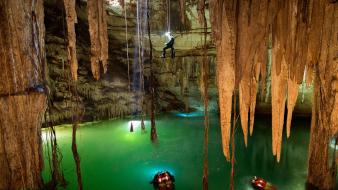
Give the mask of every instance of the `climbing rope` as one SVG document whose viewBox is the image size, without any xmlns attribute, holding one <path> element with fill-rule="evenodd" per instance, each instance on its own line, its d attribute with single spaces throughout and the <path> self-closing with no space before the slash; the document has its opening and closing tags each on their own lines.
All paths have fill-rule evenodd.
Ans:
<svg viewBox="0 0 338 190">
<path fill-rule="evenodd" d="M 126 1 L 124 1 L 124 13 L 125 27 L 125 31 L 126 47 L 126 53 L 127 59 L 128 75 L 128 90 L 130 93 L 130 69 L 129 54 L 128 36 L 128 29 L 127 14 L 127 8 Z"/>
<path fill-rule="evenodd" d="M 168 0 L 166 1 L 167 11 L 167 32 L 170 32 L 170 28 L 171 30 L 170 25 L 170 0 Z"/>
</svg>

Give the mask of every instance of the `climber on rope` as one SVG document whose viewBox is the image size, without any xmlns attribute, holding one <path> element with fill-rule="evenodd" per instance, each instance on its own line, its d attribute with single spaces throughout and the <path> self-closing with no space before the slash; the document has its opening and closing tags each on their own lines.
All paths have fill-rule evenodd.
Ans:
<svg viewBox="0 0 338 190">
<path fill-rule="evenodd" d="M 171 58 L 174 58 L 175 56 L 175 50 L 173 46 L 174 46 L 174 43 L 175 39 L 173 35 L 172 36 L 170 32 L 168 32 L 165 34 L 168 38 L 170 40 L 166 43 L 162 53 L 161 58 L 165 58 L 166 56 L 165 57 L 166 51 L 166 49 L 169 49 L 170 47 L 171 51 Z"/>
</svg>

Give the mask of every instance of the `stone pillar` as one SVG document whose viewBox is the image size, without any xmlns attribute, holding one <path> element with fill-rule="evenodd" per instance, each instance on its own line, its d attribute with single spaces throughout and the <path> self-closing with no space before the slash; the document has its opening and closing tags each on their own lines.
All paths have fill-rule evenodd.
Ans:
<svg viewBox="0 0 338 190">
<path fill-rule="evenodd" d="M 335 188 L 336 172 L 337 163 L 331 162 L 333 155 L 329 153 L 329 143 L 333 136 L 338 133 L 338 59 L 337 55 L 338 47 L 338 40 L 337 36 L 338 26 L 338 4 L 327 1 L 320 1 L 322 6 L 315 7 L 320 10 L 323 15 L 323 21 L 320 26 L 322 33 L 318 34 L 321 38 L 320 44 L 318 44 L 320 49 L 318 62 L 315 63 L 315 69 L 316 71 L 314 89 L 314 96 L 312 115 L 311 132 L 309 150 L 308 177 L 307 181 L 310 186 L 323 190 L 330 190 Z"/>
<path fill-rule="evenodd" d="M 0 0 L 0 69 L 0 171 L 0 190 L 25 189 L 37 189 L 41 187 L 42 183 L 41 174 L 42 168 L 41 123 L 46 107 L 46 98 L 43 85 L 43 78 L 45 58 L 44 47 L 44 38 L 45 34 L 44 23 L 43 0 Z"/>
</svg>

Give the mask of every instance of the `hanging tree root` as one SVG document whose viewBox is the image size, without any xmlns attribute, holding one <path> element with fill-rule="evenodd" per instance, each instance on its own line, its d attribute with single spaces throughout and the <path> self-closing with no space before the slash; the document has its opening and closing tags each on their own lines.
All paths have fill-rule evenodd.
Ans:
<svg viewBox="0 0 338 190">
<path fill-rule="evenodd" d="M 78 183 L 78 189 L 81 190 L 83 189 L 82 177 L 81 175 L 80 158 L 78 152 L 76 141 L 76 135 L 77 131 L 78 123 L 74 123 L 73 125 L 72 136 L 72 151 L 76 166 L 77 179 Z"/>
<path fill-rule="evenodd" d="M 207 56 L 207 23 L 205 13 L 205 0 L 199 0 L 197 9 L 198 13 L 199 22 L 203 25 L 204 31 L 204 39 L 203 54 L 201 70 L 202 75 L 200 83 L 201 93 L 204 100 L 204 127 L 205 125 L 204 134 L 204 156 L 203 169 L 203 173 L 202 184 L 203 190 L 207 190 L 208 188 L 208 142 L 209 128 L 208 107 L 208 74 L 209 66 Z"/>
<path fill-rule="evenodd" d="M 155 120 L 155 89 L 154 84 L 153 67 L 153 60 L 152 62 L 153 56 L 153 48 L 151 38 L 150 32 L 151 34 L 150 28 L 150 24 L 149 20 L 150 16 L 150 9 L 149 4 L 150 6 L 150 0 L 148 0 L 147 6 L 147 26 L 148 30 L 149 46 L 149 55 L 150 73 L 150 84 L 151 102 L 151 132 L 150 137 L 152 142 L 156 142 L 157 140 L 157 136 Z"/>
</svg>

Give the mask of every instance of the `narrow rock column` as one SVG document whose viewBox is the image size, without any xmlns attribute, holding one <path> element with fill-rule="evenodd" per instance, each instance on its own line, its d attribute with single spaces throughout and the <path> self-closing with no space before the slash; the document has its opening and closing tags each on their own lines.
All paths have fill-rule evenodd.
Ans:
<svg viewBox="0 0 338 190">
<path fill-rule="evenodd" d="M 43 92 L 42 82 L 45 59 L 44 46 L 44 17 L 43 0 L 0 0 L 0 66 L 1 70 L 0 75 L 0 190 L 25 189 L 38 189 L 42 186 L 41 173 L 42 169 L 41 122 L 46 106 L 46 97 Z"/>
</svg>

